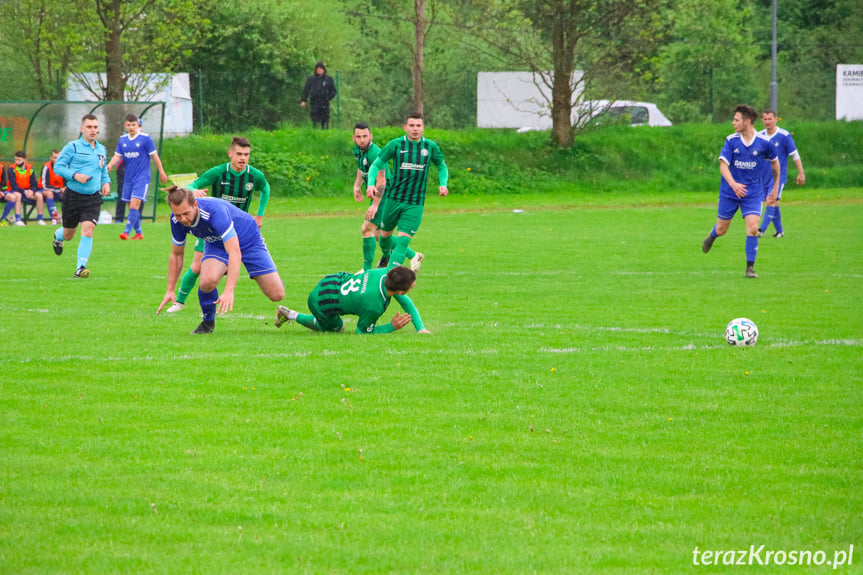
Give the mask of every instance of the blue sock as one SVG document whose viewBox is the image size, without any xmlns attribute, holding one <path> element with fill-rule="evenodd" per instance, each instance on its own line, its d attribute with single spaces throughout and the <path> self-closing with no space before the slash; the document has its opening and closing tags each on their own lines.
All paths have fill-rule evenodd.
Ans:
<svg viewBox="0 0 863 575">
<path fill-rule="evenodd" d="M 20 221 L 22 220 L 22 216 L 19 214 L 15 214 L 15 217 L 16 221 Z"/>
<path fill-rule="evenodd" d="M 63 230 L 62 226 L 56 230 L 54 234 L 54 239 L 58 241 L 64 241 Z"/>
<path fill-rule="evenodd" d="M 140 232 L 140 211 L 136 209 L 129 209 L 128 215 L 127 228 L 130 228 L 130 231 Z"/>
<path fill-rule="evenodd" d="M 216 313 L 216 303 L 219 296 L 217 288 L 208 293 L 204 293 L 199 287 L 198 293 L 199 297 L 199 301 L 201 308 L 203 321 L 214 322 Z"/>
<path fill-rule="evenodd" d="M 49 214 L 53 216 L 56 210 L 53 198 L 46 198 L 45 201 Z"/>
<path fill-rule="evenodd" d="M 77 268 L 86 267 L 89 258 L 92 250 L 93 238 L 89 237 L 81 236 L 78 248 L 78 261 Z"/>
<path fill-rule="evenodd" d="M 764 215 L 761 222 L 760 231 L 766 232 L 769 227 L 771 223 L 776 223 L 774 221 L 776 208 L 773 206 L 769 206 L 765 208 Z"/>
<path fill-rule="evenodd" d="M 711 238 L 712 237 L 717 239 L 718 235 L 716 231 L 716 226 L 715 224 L 710 233 Z"/>
<path fill-rule="evenodd" d="M 784 233 L 783 228 L 781 217 L 781 214 L 779 206 L 774 207 L 774 219 L 773 223 L 777 233 Z"/>
<path fill-rule="evenodd" d="M 747 262 L 751 262 L 753 265 L 756 260 L 759 240 L 758 236 L 746 236 L 745 250 Z"/>
<path fill-rule="evenodd" d="M 0 219 L 5 220 L 10 212 L 14 209 L 15 202 L 10 201 L 6 203 L 2 217 Z"/>
</svg>

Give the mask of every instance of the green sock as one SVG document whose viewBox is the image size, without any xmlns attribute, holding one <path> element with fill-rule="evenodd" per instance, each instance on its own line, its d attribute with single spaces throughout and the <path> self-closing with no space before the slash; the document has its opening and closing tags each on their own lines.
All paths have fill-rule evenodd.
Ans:
<svg viewBox="0 0 863 575">
<path fill-rule="evenodd" d="M 301 314 L 301 313 L 297 315 L 296 321 L 301 325 L 315 331 L 321 331 L 321 330 L 314 316 L 310 314 Z"/>
<path fill-rule="evenodd" d="M 193 273 L 191 266 L 183 276 L 177 297 L 177 303 L 184 304 L 189 294 L 194 288 L 200 274 Z"/>
<path fill-rule="evenodd" d="M 393 236 L 385 236 L 381 234 L 379 241 L 382 252 L 382 256 L 387 258 L 391 256 L 393 240 Z"/>
<path fill-rule="evenodd" d="M 409 247 L 408 247 L 406 251 L 406 258 L 408 261 L 412 259 L 416 255 L 416 251 Z"/>
<path fill-rule="evenodd" d="M 398 236 L 395 240 L 395 246 L 393 250 L 389 265 L 389 267 L 393 267 L 397 265 L 401 265 L 404 261 L 409 244 L 412 239 L 410 236 Z"/>
<path fill-rule="evenodd" d="M 373 237 L 363 237 L 363 270 L 371 270 L 373 266 L 373 261 L 377 244 L 375 238 Z"/>
</svg>

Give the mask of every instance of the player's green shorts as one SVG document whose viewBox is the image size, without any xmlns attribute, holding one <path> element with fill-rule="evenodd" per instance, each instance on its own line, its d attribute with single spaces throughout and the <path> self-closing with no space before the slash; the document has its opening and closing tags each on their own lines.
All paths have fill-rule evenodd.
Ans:
<svg viewBox="0 0 863 575">
<path fill-rule="evenodd" d="M 369 222 L 379 228 L 381 227 L 383 211 L 384 209 L 385 201 L 386 200 L 382 199 L 378 206 L 378 208 L 375 215 Z M 370 206 L 372 205 L 373 201 L 374 200 L 370 201 Z"/>
<path fill-rule="evenodd" d="M 339 287 L 344 280 L 340 273 L 323 278 L 315 287 L 309 295 L 308 302 L 308 307 L 320 327 L 320 331 L 329 332 L 341 332 L 344 328 L 344 323 L 339 313 L 338 300 L 338 293 Z"/>
<path fill-rule="evenodd" d="M 420 204 L 410 204 L 393 200 L 390 198 L 386 198 L 380 227 L 385 231 L 393 231 L 397 226 L 399 232 L 403 232 L 413 236 L 419 228 L 422 220 L 424 206 Z"/>
<path fill-rule="evenodd" d="M 204 251 L 205 246 L 206 242 L 202 239 L 200 238 L 196 238 L 196 242 L 194 247 L 194 251 L 203 253 Z"/>
<path fill-rule="evenodd" d="M 382 197 L 375 215 L 373 219 L 368 221 L 372 224 L 380 228 L 382 219 L 383 211 L 385 203 L 385 198 Z M 378 190 L 378 193 L 382 195 L 385 193 L 385 188 Z M 374 200 L 370 200 L 370 207 L 372 204 Z"/>
</svg>

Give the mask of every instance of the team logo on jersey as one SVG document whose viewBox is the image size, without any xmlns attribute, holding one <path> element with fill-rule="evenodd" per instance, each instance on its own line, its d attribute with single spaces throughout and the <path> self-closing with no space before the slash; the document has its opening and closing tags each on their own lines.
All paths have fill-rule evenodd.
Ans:
<svg viewBox="0 0 863 575">
<path fill-rule="evenodd" d="M 254 187 L 254 183 L 253 182 L 249 182 L 245 184 L 245 189 L 250 192 L 252 191 Z"/>
<path fill-rule="evenodd" d="M 759 153 L 756 149 L 753 153 L 753 155 L 757 157 L 759 154 Z"/>
<path fill-rule="evenodd" d="M 421 154 L 423 157 L 428 156 L 428 150 L 426 149 L 422 149 L 421 152 Z"/>
</svg>

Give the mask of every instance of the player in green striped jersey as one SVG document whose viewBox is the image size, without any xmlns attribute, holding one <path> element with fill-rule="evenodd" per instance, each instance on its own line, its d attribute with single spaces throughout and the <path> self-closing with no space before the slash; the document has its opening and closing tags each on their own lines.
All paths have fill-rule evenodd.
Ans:
<svg viewBox="0 0 863 575">
<path fill-rule="evenodd" d="M 404 265 L 386 269 L 379 268 L 354 274 L 343 272 L 327 275 L 312 290 L 307 301 L 311 314 L 301 314 L 284 306 L 278 307 L 274 324 L 277 327 L 294 320 L 311 330 L 325 332 L 342 332 L 344 327 L 343 315 L 358 315 L 356 334 L 373 334 L 390 333 L 400 329 L 412 322 L 419 333 L 426 334 L 430 333 L 424 326 L 418 312 L 411 299 L 406 295 L 416 284 L 416 274 Z M 376 325 L 377 321 L 386 311 L 392 298 L 399 302 L 405 313 L 396 313 L 391 322 L 383 325 Z"/>
<path fill-rule="evenodd" d="M 196 197 L 206 196 L 205 189 L 210 188 L 212 197 L 222 198 L 248 213 L 254 191 L 259 189 L 259 199 L 257 213 L 254 218 L 260 229 L 270 193 L 270 187 L 263 173 L 249 164 L 251 145 L 246 137 L 234 137 L 228 151 L 229 162 L 213 167 L 205 172 L 185 188 L 196 191 Z M 204 245 L 203 240 L 198 239 L 195 244 L 193 262 L 182 279 L 175 303 L 167 309 L 167 313 L 174 313 L 183 309 L 187 297 L 194 287 L 200 274 Z"/>
<path fill-rule="evenodd" d="M 392 174 L 387 163 L 384 170 L 378 172 L 375 185 L 377 191 L 371 199 L 370 206 L 375 208 L 368 211 L 362 225 L 361 230 L 363 241 L 363 271 L 372 269 L 375 250 L 380 237 L 380 228 L 382 211 L 379 206 L 386 187 L 386 181 L 392 179 Z M 353 189 L 354 197 L 357 202 L 362 202 L 365 197 L 364 193 L 368 186 L 368 170 L 381 151 L 380 147 L 373 143 L 373 137 L 368 124 L 362 122 L 355 125 L 353 136 L 354 145 L 353 152 L 357 165 L 357 172 Z M 410 260 L 412 271 L 418 271 L 424 256 L 409 248 L 405 257 Z M 391 241 L 381 242 L 382 256 L 378 267 L 387 267 L 391 253 Z"/>
<path fill-rule="evenodd" d="M 390 141 L 382 150 L 369 169 L 367 195 L 376 193 L 376 186 L 371 182 L 376 182 L 378 172 L 392 159 L 394 167 L 393 180 L 387 186 L 383 201 L 381 221 L 381 241 L 383 245 L 398 227 L 398 235 L 394 241 L 392 256 L 389 266 L 397 265 L 404 261 L 411 241 L 420 226 L 423 213 L 429 168 L 432 163 L 438 168 L 439 194 L 445 197 L 449 192 L 447 187 L 448 172 L 443 153 L 436 143 L 423 137 L 424 123 L 422 114 L 414 112 L 406 118 L 404 127 L 405 136 Z"/>
</svg>

